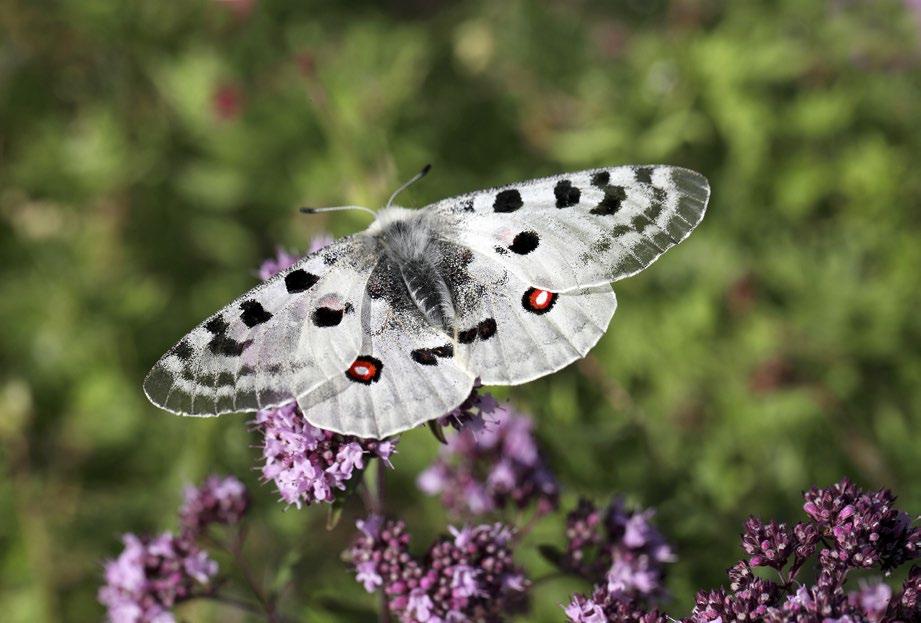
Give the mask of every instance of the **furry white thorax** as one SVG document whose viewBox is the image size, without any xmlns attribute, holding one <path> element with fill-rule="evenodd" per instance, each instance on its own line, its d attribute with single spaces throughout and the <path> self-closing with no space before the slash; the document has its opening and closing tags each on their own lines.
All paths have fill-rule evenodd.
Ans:
<svg viewBox="0 0 921 623">
<path fill-rule="evenodd" d="M 456 313 L 448 284 L 438 268 L 442 259 L 435 232 L 432 213 L 425 210 L 414 210 L 393 206 L 382 209 L 366 233 L 376 239 L 380 245 L 383 253 L 400 273 L 408 294 L 418 308 L 434 326 L 453 332 Z"/>
</svg>

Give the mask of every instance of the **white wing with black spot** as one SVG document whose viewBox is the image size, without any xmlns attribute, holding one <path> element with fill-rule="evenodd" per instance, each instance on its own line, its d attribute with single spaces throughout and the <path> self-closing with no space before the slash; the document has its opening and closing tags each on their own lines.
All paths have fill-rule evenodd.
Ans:
<svg viewBox="0 0 921 623">
<path fill-rule="evenodd" d="M 410 298 L 396 268 L 385 257 L 380 263 L 368 283 L 367 290 L 364 339 L 359 353 L 352 364 L 314 390 L 298 398 L 299 405 L 308 421 L 321 428 L 364 437 L 383 438 L 403 431 L 449 412 L 467 398 L 474 384 L 474 374 L 456 360 L 454 340 L 440 327 L 436 328 Z"/>
<path fill-rule="evenodd" d="M 621 166 L 543 178 L 469 194 L 439 202 L 427 208 L 446 217 L 444 236 L 498 262 L 535 287 L 561 292 L 602 285 L 633 275 L 648 266 L 667 250 L 687 237 L 703 218 L 709 197 L 709 184 L 702 175 L 684 168 L 667 166 Z"/>
<path fill-rule="evenodd" d="M 486 385 L 514 385 L 524 383 L 554 372 L 585 356 L 604 334 L 616 309 L 616 298 L 609 284 L 559 293 L 535 287 L 486 256 L 473 252 L 467 265 L 472 281 L 453 294 L 458 303 L 458 358 Z"/>
<path fill-rule="evenodd" d="M 209 416 L 276 406 L 307 392 L 346 369 L 358 354 L 362 343 L 361 308 L 366 284 L 377 259 L 367 238 L 352 237 L 340 240 L 305 258 L 292 267 L 246 293 L 194 329 L 159 360 L 145 379 L 144 391 L 153 403 L 172 412 L 184 415 Z"/>
</svg>

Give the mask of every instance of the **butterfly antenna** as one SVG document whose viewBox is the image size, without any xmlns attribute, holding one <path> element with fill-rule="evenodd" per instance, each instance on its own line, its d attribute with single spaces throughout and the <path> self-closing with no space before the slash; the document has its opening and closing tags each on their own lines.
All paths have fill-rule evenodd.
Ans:
<svg viewBox="0 0 921 623">
<path fill-rule="evenodd" d="M 431 164 L 426 164 L 416 175 L 395 190 L 389 199 L 385 207 L 389 208 L 397 195 L 410 186 L 424 177 L 431 170 Z"/>
<path fill-rule="evenodd" d="M 300 212 L 306 214 L 314 214 L 326 212 L 336 211 L 357 210 L 367 212 L 376 218 L 377 214 L 371 209 L 361 206 L 335 206 L 333 207 L 321 207 L 317 208 L 311 207 L 303 207 L 299 209 Z"/>
</svg>

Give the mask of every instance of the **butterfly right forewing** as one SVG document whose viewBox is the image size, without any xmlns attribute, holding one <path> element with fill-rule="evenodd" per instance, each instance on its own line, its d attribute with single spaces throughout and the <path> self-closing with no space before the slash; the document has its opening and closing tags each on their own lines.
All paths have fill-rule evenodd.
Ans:
<svg viewBox="0 0 921 623">
<path fill-rule="evenodd" d="M 606 284 L 635 274 L 656 260 L 661 254 L 687 237 L 703 217 L 709 196 L 709 186 L 706 178 L 691 170 L 668 166 L 621 166 L 549 177 L 484 191 L 479 191 L 434 204 L 429 209 L 445 216 L 450 239 L 498 262 L 534 286 L 559 292 Z"/>
<path fill-rule="evenodd" d="M 175 413 L 206 416 L 265 408 L 292 400 L 346 369 L 358 353 L 362 340 L 361 305 L 366 283 L 377 258 L 364 238 L 350 237 L 336 242 L 308 257 L 240 297 L 194 329 L 159 360 L 145 379 L 144 390 L 153 403 Z"/>
</svg>

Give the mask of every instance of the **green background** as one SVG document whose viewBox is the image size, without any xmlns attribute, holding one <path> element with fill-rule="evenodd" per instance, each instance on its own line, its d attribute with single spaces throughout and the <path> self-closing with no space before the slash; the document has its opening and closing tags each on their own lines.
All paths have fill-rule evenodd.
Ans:
<svg viewBox="0 0 921 623">
<path fill-rule="evenodd" d="M 737 536 L 748 513 L 794 521 L 800 514 L 800 490 L 849 475 L 865 486 L 890 486 L 913 515 L 921 512 L 921 163 L 921 16 L 901 2 L 519 1 L 282 2 L 12 1 L 0 3 L 0 609 L 6 621 L 88 621 L 103 616 L 95 597 L 103 560 L 119 552 L 118 534 L 173 529 L 182 486 L 212 472 L 236 473 L 255 490 L 250 554 L 257 569 L 277 569 L 290 550 L 300 554 L 283 608 L 310 621 L 368 620 L 325 609 L 331 595 L 367 609 L 372 606 L 338 558 L 359 508 L 350 506 L 338 530 L 324 531 L 325 509 L 283 510 L 272 487 L 258 485 L 256 441 L 243 416 L 187 421 L 148 405 L 139 387 L 146 369 L 192 325 L 255 283 L 254 269 L 279 245 L 298 250 L 320 229 L 342 236 L 368 225 L 360 212 L 304 217 L 294 211 L 298 205 L 381 204 L 396 186 L 428 161 L 435 168 L 401 200 L 415 206 L 473 189 L 569 170 L 624 163 L 671 163 L 695 168 L 711 179 L 710 212 L 693 236 L 644 273 L 617 286 L 620 308 L 607 335 L 584 363 L 504 394 L 533 416 L 548 460 L 564 486 L 567 506 L 581 493 L 602 500 L 616 492 L 659 510 L 658 523 L 677 549 L 669 611 L 685 615 L 696 588 L 715 587 L 738 555 Z M 416 492 L 413 480 L 438 449 L 427 430 L 405 434 L 388 481 L 390 510 L 406 518 L 419 546 L 446 528 L 440 505 Z M 558 621 L 577 581 L 543 583 L 530 621 Z M 190 621 L 242 620 L 211 604 L 189 604 L 179 612 Z M 541 522 L 526 544 L 560 541 L 558 520 Z M 535 577 L 548 570 L 531 550 L 519 555 Z"/>
</svg>

